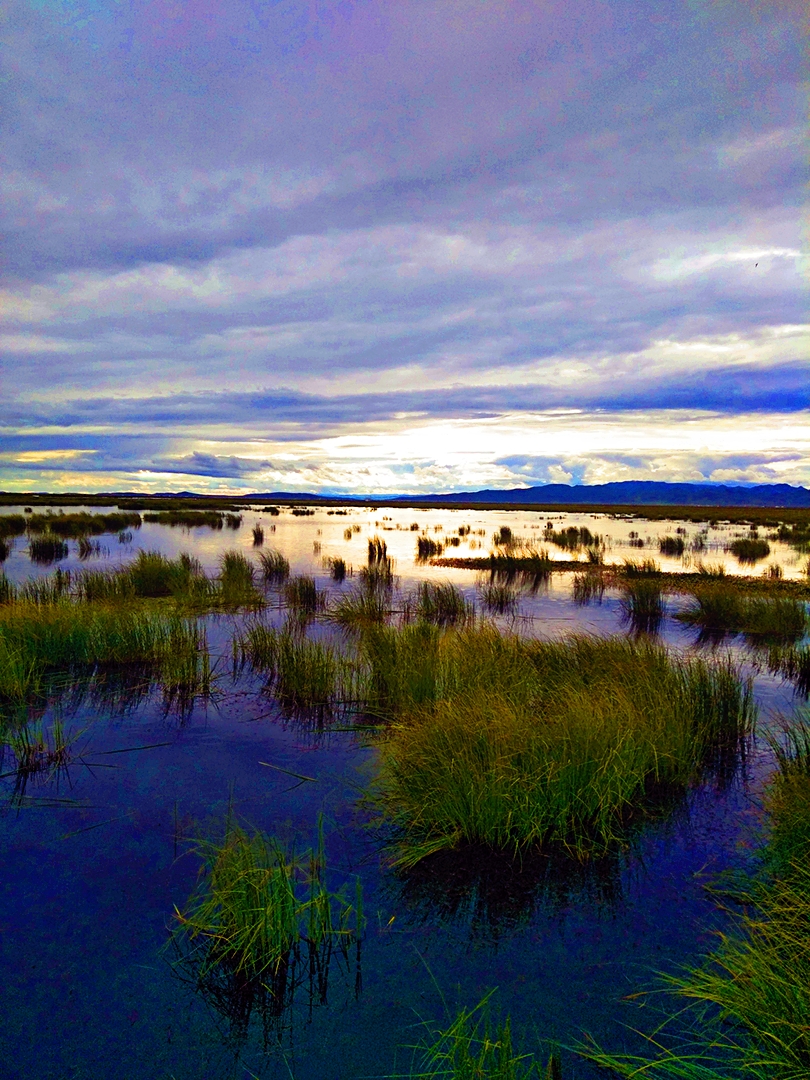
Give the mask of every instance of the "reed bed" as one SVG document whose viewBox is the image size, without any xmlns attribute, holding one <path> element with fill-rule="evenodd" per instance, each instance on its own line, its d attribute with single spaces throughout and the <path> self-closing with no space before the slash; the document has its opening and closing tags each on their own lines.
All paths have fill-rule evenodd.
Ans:
<svg viewBox="0 0 810 1080">
<path fill-rule="evenodd" d="M 672 557 L 679 557 L 683 556 L 686 545 L 683 536 L 675 536 L 667 535 L 659 538 L 658 544 L 660 554 Z"/>
<path fill-rule="evenodd" d="M 592 534 L 588 528 L 584 526 L 579 527 L 571 526 L 563 530 L 555 531 L 549 522 L 546 526 L 543 538 L 545 542 L 552 543 L 563 550 L 576 551 L 582 548 L 598 549 L 603 545 L 602 537 L 596 534 Z"/>
<path fill-rule="evenodd" d="M 29 534 L 50 534 L 64 539 L 71 538 L 77 539 L 109 533 L 117 533 L 127 529 L 139 529 L 142 523 L 141 515 L 134 512 L 116 512 L 96 514 L 85 512 L 45 514 L 32 513 L 25 522 L 26 530 Z"/>
<path fill-rule="evenodd" d="M 142 519 L 148 523 L 160 524 L 165 526 L 186 528 L 205 527 L 215 530 L 222 530 L 226 516 L 224 511 L 183 509 L 178 508 L 162 511 L 145 512 Z"/>
<path fill-rule="evenodd" d="M 619 640 L 576 638 L 554 643 L 527 642 L 489 627 L 443 632 L 420 624 L 396 630 L 386 626 L 364 636 L 362 647 L 369 697 L 378 713 L 396 718 L 382 749 L 381 807 L 400 837 L 396 859 L 409 866 L 432 852 L 471 843 L 516 850 L 532 845 L 560 847 L 578 859 L 608 849 L 632 815 L 646 813 L 662 792 L 683 791 L 725 748 L 732 754 L 749 732 L 755 714 L 750 690 L 731 665 L 674 660 L 661 648 Z"/>
<path fill-rule="evenodd" d="M 20 514 L 0 514 L 0 539 L 7 539 L 22 535 L 26 530 L 26 520 L 24 515 Z"/>
</svg>

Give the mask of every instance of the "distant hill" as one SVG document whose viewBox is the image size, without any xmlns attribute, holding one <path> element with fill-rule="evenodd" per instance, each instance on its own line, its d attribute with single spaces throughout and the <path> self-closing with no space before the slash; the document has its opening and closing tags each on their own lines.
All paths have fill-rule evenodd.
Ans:
<svg viewBox="0 0 810 1080">
<path fill-rule="evenodd" d="M 406 497 L 408 502 L 445 505 L 455 503 L 498 503 L 575 505 L 592 504 L 615 505 L 660 505 L 803 508 L 810 507 L 810 490 L 785 484 L 763 485 L 743 487 L 708 484 L 674 483 L 647 481 L 624 481 L 603 484 L 574 486 L 555 484 L 516 489 L 485 489 L 480 491 L 424 496 Z"/>
</svg>

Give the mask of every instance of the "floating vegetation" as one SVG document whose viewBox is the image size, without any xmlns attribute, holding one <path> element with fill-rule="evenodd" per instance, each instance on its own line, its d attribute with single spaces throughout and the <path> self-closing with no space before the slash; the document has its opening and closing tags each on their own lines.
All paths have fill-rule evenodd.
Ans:
<svg viewBox="0 0 810 1080">
<path fill-rule="evenodd" d="M 733 540 L 728 549 L 741 564 L 753 564 L 767 557 L 770 553 L 770 544 L 765 540 L 749 537 L 745 537 Z"/>
<path fill-rule="evenodd" d="M 29 556 L 32 562 L 47 565 L 66 558 L 70 552 L 66 541 L 56 536 L 43 535 L 35 538 L 31 538 L 29 542 Z"/>
<path fill-rule="evenodd" d="M 450 583 L 421 582 L 417 588 L 415 610 L 417 617 L 440 626 L 456 625 L 474 619 L 474 609 L 464 598 L 460 591 Z"/>
<path fill-rule="evenodd" d="M 253 542 L 253 547 L 261 547 L 264 543 L 265 535 L 264 530 L 261 525 L 257 524 L 252 528 Z"/>
<path fill-rule="evenodd" d="M 681 557 L 684 553 L 686 545 L 683 537 L 678 535 L 674 536 L 669 535 L 659 538 L 658 544 L 660 554 L 672 557 Z"/>
<path fill-rule="evenodd" d="M 662 648 L 619 640 L 574 638 L 559 642 L 528 641 L 487 628 L 442 632 L 417 624 L 397 630 L 385 626 L 363 636 L 362 646 L 376 712 L 399 717 L 382 747 L 380 803 L 398 838 L 396 860 L 410 866 L 432 852 L 469 843 L 516 850 L 533 845 L 559 847 L 580 859 L 607 850 L 632 816 L 651 812 L 658 797 L 681 791 L 707 768 L 727 768 L 750 730 L 755 712 L 750 688 L 731 664 L 675 660 Z"/>
<path fill-rule="evenodd" d="M 349 899 L 344 890 L 330 891 L 326 883 L 326 865 L 320 819 L 318 848 L 298 854 L 262 832 L 250 835 L 229 820 L 222 843 L 200 841 L 195 849 L 203 861 L 199 886 L 182 911 L 175 909 L 175 926 L 171 934 L 181 972 L 193 978 L 199 991 L 230 1021 L 236 1034 L 246 1034 L 254 1012 L 260 1017 L 266 1036 L 288 1012 L 300 990 L 306 990 L 308 1006 L 326 1004 L 331 967 L 336 962 L 348 975 L 353 961 L 356 992 L 360 983 L 360 945 L 364 920 L 359 878 L 353 898 Z"/>
<path fill-rule="evenodd" d="M 290 563 L 278 550 L 267 550 L 259 553 L 258 557 L 263 579 L 267 584 L 277 584 L 283 582 L 290 576 Z"/>
</svg>

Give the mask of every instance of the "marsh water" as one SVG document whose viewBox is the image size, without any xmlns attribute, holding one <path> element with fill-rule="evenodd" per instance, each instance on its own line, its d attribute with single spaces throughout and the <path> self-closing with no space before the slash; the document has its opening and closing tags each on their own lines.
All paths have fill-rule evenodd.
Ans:
<svg viewBox="0 0 810 1080">
<path fill-rule="evenodd" d="M 394 871 L 366 794 L 373 788 L 377 756 L 373 734 L 286 713 L 255 674 L 233 672 L 230 640 L 250 615 L 207 615 L 208 641 L 215 659 L 214 694 L 187 711 L 167 710 L 158 694 L 94 696 L 66 692 L 43 719 L 61 718 L 75 749 L 70 766 L 23 789 L 13 772 L 0 778 L 3 868 L 0 898 L 0 1076 L 17 1079 L 213 1080 L 258 1077 L 336 1080 L 409 1074 L 412 1046 L 490 993 L 493 1013 L 511 1016 L 515 1041 L 528 1052 L 556 1043 L 567 1049 L 590 1037 L 609 1049 L 644 1049 L 636 1030 L 653 1031 L 673 1003 L 659 992 L 639 1000 L 637 992 L 660 989 L 660 975 L 700 962 L 727 918 L 705 888 L 723 872 L 753 865 L 765 831 L 760 797 L 773 763 L 764 735 L 799 704 L 790 684 L 770 674 L 759 653 L 732 637 L 713 648 L 732 653 L 754 679 L 761 730 L 733 772 L 695 789 L 665 816 L 640 828 L 611 858 L 587 865 L 539 857 L 434 860 L 409 872 Z M 313 843 L 321 814 L 331 885 L 353 889 L 360 878 L 366 922 L 360 949 L 331 961 L 325 994 L 304 977 L 289 1006 L 268 1025 L 241 1025 L 176 962 L 168 930 L 198 882 L 197 838 L 221 836 L 228 815 L 302 849 Z M 146 523 L 129 537 L 103 536 L 89 558 L 80 561 L 73 541 L 60 568 L 122 566 L 140 549 L 192 553 L 211 572 L 226 549 L 254 553 L 253 524 L 265 528 L 264 545 L 287 556 L 294 574 L 310 574 L 331 594 L 351 588 L 373 535 L 385 540 L 403 596 L 418 580 L 451 581 L 481 608 L 479 572 L 417 562 L 416 537 L 422 533 L 442 542 L 449 557 L 486 555 L 501 526 L 559 558 L 573 557 L 542 541 L 549 518 L 555 529 L 582 525 L 603 537 L 606 562 L 650 554 L 666 570 L 695 565 L 688 548 L 703 531 L 701 559 L 742 571 L 725 547 L 741 526 L 636 520 L 589 514 L 353 508 L 271 516 L 258 507 L 244 511 L 239 529 L 176 528 Z M 572 601 L 571 574 L 555 574 L 541 587 L 519 589 L 516 609 L 495 617 L 502 627 L 537 636 L 626 633 L 618 597 L 606 590 L 601 602 L 584 606 Z M 679 603 L 670 597 L 659 637 L 674 650 L 698 651 L 694 632 L 673 618 Z M 54 572 L 54 567 L 32 564 L 19 538 L 3 567 L 12 581 Z M 799 556 L 774 541 L 768 563 L 779 563 L 786 578 L 800 575 Z M 661 556 L 656 539 L 685 529 L 686 559 Z M 564 1077 L 601 1076 L 588 1062 L 563 1049 Z M 326 561 L 342 557 L 350 570 L 342 584 L 332 580 Z M 266 619 L 282 621 L 281 603 L 271 594 Z M 763 562 L 742 572 L 762 574 Z M 315 634 L 338 633 L 316 624 Z"/>
</svg>

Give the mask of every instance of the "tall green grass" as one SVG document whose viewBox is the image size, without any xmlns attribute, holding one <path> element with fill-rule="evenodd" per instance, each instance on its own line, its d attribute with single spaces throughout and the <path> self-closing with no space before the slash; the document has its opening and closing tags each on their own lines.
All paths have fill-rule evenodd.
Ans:
<svg viewBox="0 0 810 1080">
<path fill-rule="evenodd" d="M 399 630 L 379 628 L 363 639 L 363 657 L 368 669 L 368 691 L 378 713 L 398 717 L 382 747 L 380 803 L 400 837 L 398 860 L 406 866 L 434 851 L 472 843 L 516 850 L 529 845 L 557 846 L 580 858 L 605 850 L 620 837 L 628 818 L 648 811 L 660 795 L 681 791 L 726 750 L 733 754 L 749 731 L 755 714 L 750 690 L 730 665 L 674 660 L 663 649 L 621 640 L 574 639 L 551 643 L 529 642 L 485 628 L 441 633 L 418 626 Z"/>
<path fill-rule="evenodd" d="M 767 541 L 754 537 L 742 537 L 732 541 L 729 546 L 729 550 L 741 564 L 752 564 L 765 558 L 770 554 L 770 546 Z"/>
<path fill-rule="evenodd" d="M 0 609 L 0 704 L 14 708 L 29 706 L 46 699 L 54 690 L 70 684 L 74 679 L 98 678 L 109 668 L 134 667 L 163 686 L 168 702 L 178 704 L 211 691 L 210 663 L 204 633 L 198 622 L 161 612 L 149 612 L 130 607 L 104 607 L 63 602 L 47 605 L 22 602 Z"/>
<path fill-rule="evenodd" d="M 22 535 L 26 529 L 26 520 L 24 515 L 20 514 L 0 514 L 0 538 L 6 539 Z"/>
<path fill-rule="evenodd" d="M 621 593 L 620 601 L 624 619 L 629 622 L 633 630 L 651 633 L 657 632 L 665 613 L 664 592 L 660 577 L 653 575 L 623 578 L 620 583 Z"/>
<path fill-rule="evenodd" d="M 49 534 L 36 537 L 32 537 L 29 542 L 29 557 L 32 562 L 46 565 L 66 558 L 69 553 L 68 543 L 60 538 Z"/>
<path fill-rule="evenodd" d="M 51 513 L 43 514 L 34 513 L 29 516 L 26 522 L 27 531 L 31 534 L 40 534 L 45 533 L 64 538 L 73 538 L 77 539 L 89 536 L 97 536 L 106 533 L 117 533 L 125 529 L 140 528 L 142 521 L 140 514 L 132 512 L 120 512 L 100 513 L 77 512 L 55 514 Z"/>
<path fill-rule="evenodd" d="M 278 550 L 267 550 L 259 553 L 259 562 L 263 579 L 267 584 L 278 584 L 283 582 L 290 576 L 290 563 Z"/>
<path fill-rule="evenodd" d="M 268 676 L 268 689 L 272 690 L 284 706 L 295 711 L 306 710 L 330 711 L 340 703 L 353 700 L 356 694 L 354 669 L 339 650 L 327 643 L 312 640 L 301 634 L 256 623 L 234 642 L 234 655 L 238 666 L 249 662 L 252 667 Z"/>
</svg>

